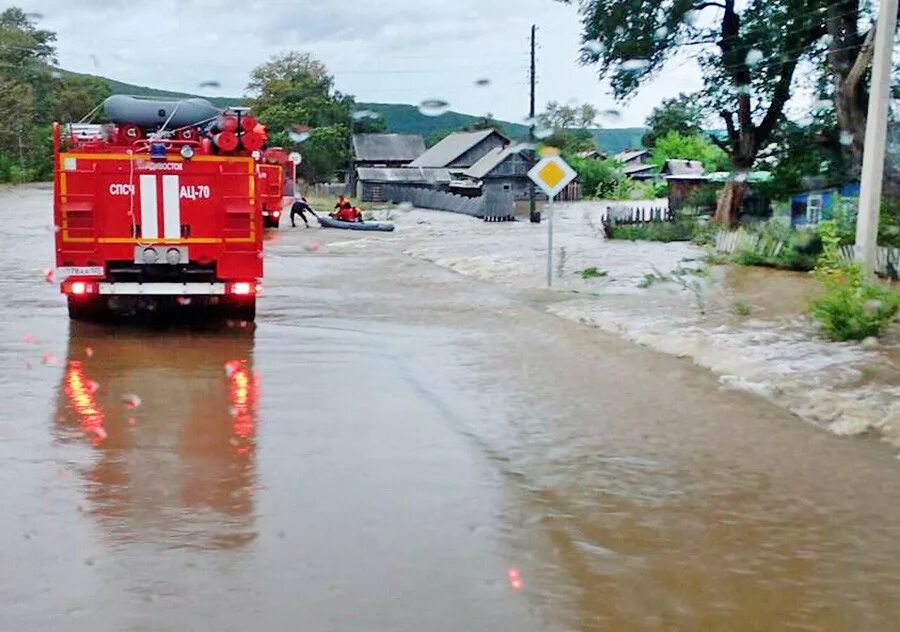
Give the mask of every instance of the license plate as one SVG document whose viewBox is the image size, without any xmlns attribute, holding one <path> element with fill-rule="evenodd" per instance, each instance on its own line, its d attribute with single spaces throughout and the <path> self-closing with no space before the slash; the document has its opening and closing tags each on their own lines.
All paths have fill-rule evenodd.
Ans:
<svg viewBox="0 0 900 632">
<path fill-rule="evenodd" d="M 104 267 L 100 266 L 87 266 L 83 267 L 79 266 L 71 266 L 67 267 L 61 267 L 57 268 L 57 277 L 64 278 L 71 276 L 104 276 Z"/>
</svg>

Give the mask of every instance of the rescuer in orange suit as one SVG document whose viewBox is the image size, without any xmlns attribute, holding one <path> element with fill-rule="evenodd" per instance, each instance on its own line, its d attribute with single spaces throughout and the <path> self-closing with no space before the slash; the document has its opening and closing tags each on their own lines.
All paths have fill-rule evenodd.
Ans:
<svg viewBox="0 0 900 632">
<path fill-rule="evenodd" d="M 349 200 L 344 196 L 342 194 L 339 198 L 334 211 L 331 215 L 332 218 L 342 221 L 351 222 L 363 222 L 362 214 L 358 208 L 353 207 Z"/>
</svg>

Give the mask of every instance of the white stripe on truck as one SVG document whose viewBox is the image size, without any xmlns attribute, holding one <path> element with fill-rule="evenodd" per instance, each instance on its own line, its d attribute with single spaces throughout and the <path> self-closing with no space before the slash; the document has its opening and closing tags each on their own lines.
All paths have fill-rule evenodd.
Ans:
<svg viewBox="0 0 900 632">
<path fill-rule="evenodd" d="M 156 184 L 156 175 L 140 175 L 139 179 L 140 189 L 140 213 L 141 235 L 143 239 L 157 239 L 159 235 L 158 228 L 158 219 L 157 212 L 158 206 Z"/>
<path fill-rule="evenodd" d="M 214 295 L 225 295 L 225 283 L 209 283 L 197 282 L 177 283 L 155 282 L 146 283 L 128 282 L 99 282 L 97 292 L 101 295 L 136 295 L 169 296 Z"/>
<path fill-rule="evenodd" d="M 164 239 L 179 239 L 181 235 L 180 227 L 181 223 L 180 216 L 179 177 L 176 175 L 162 175 L 164 231 Z"/>
</svg>

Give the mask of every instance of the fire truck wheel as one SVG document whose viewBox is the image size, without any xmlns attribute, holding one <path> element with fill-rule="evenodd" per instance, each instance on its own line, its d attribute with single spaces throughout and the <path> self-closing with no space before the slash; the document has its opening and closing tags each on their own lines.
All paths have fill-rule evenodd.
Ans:
<svg viewBox="0 0 900 632">
<path fill-rule="evenodd" d="M 98 299 L 86 299 L 82 297 L 68 297 L 68 312 L 71 320 L 82 321 L 97 321 L 102 320 L 106 312 L 104 304 Z"/>
<path fill-rule="evenodd" d="M 254 322 L 256 314 L 256 301 L 254 299 L 246 302 L 234 303 L 227 306 L 227 318 L 231 320 L 249 322 Z"/>
</svg>

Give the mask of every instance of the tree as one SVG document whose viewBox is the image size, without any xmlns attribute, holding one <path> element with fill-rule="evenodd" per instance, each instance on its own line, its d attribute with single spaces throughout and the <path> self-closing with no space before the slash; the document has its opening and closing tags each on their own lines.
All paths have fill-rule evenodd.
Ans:
<svg viewBox="0 0 900 632">
<path fill-rule="evenodd" d="M 36 126 L 50 124 L 54 96 L 51 87 L 50 65 L 55 62 L 55 33 L 37 28 L 30 17 L 18 8 L 8 8 L 0 13 L 0 105 L 8 123 L 0 128 L 0 160 L 4 165 L 5 177 L 16 180 L 27 180 L 38 174 L 35 168 L 36 163 L 47 163 L 42 159 L 49 149 L 41 142 L 45 135 L 36 130 Z"/>
<path fill-rule="evenodd" d="M 546 106 L 544 112 L 539 115 L 537 123 L 540 127 L 552 129 L 585 129 L 594 127 L 599 114 L 596 108 L 589 104 L 575 105 L 571 104 L 561 105 L 555 101 L 549 101 Z"/>
<path fill-rule="evenodd" d="M 842 150 L 839 130 L 836 124 L 834 110 L 820 111 L 810 122 L 804 125 L 785 119 L 779 126 L 774 135 L 774 142 L 769 150 L 764 153 L 761 162 L 769 167 L 771 179 L 756 185 L 756 189 L 769 199 L 783 200 L 793 193 L 809 189 L 822 188 L 842 182 L 846 176 L 848 156 Z"/>
<path fill-rule="evenodd" d="M 54 84 L 55 100 L 53 107 L 53 119 L 62 122 L 76 122 L 82 118 L 112 93 L 108 83 L 99 77 L 65 74 Z"/>
<path fill-rule="evenodd" d="M 501 122 L 494 118 L 493 114 L 489 113 L 470 124 L 464 127 L 462 131 L 478 131 L 492 129 L 504 134 L 505 134 L 505 125 Z"/>
<path fill-rule="evenodd" d="M 642 144 L 649 149 L 653 148 L 657 140 L 672 130 L 684 136 L 691 136 L 703 133 L 702 126 L 705 117 L 702 109 L 698 103 L 696 95 L 681 94 L 677 97 L 663 100 L 661 104 L 654 109 L 646 120 L 646 124 L 649 129 L 643 137 Z"/>
<path fill-rule="evenodd" d="M 247 89 L 255 116 L 270 128 L 271 142 L 301 148 L 305 158 L 301 166 L 304 176 L 310 180 L 329 180 L 350 158 L 350 136 L 356 123 L 368 126 L 361 121 L 355 122 L 352 115 L 355 105 L 353 98 L 334 90 L 334 81 L 323 64 L 306 53 L 291 52 L 275 57 L 253 70 Z M 309 138 L 299 141 L 289 131 L 298 124 L 310 128 Z"/>
<path fill-rule="evenodd" d="M 596 125 L 596 120 L 599 114 L 596 108 L 589 104 L 576 105 L 572 104 L 562 105 L 554 101 L 549 101 L 544 112 L 538 116 L 537 127 L 548 132 L 542 140 L 544 144 L 558 148 L 563 154 L 574 154 L 585 150 L 596 149 L 595 139 L 590 129 Z"/>
<path fill-rule="evenodd" d="M 687 135 L 671 130 L 657 140 L 652 153 L 651 163 L 661 169 L 669 159 L 695 160 L 702 162 L 705 170 L 714 172 L 727 170 L 729 166 L 728 158 L 725 152 L 708 141 L 700 134 Z"/>
<path fill-rule="evenodd" d="M 791 86 L 799 60 L 810 58 L 813 45 L 827 32 L 820 9 L 825 0 L 751 0 L 743 4 L 733 0 L 674 0 L 669 3 L 649 3 L 644 0 L 580 0 L 583 29 L 582 63 L 599 65 L 600 77 L 609 77 L 616 96 L 622 98 L 632 95 L 643 82 L 654 74 L 677 52 L 692 46 L 701 46 L 698 59 L 705 72 L 705 85 L 702 96 L 704 108 L 719 112 L 727 131 L 727 139 L 717 141 L 728 154 L 736 171 L 750 171 L 762 148 L 769 144 L 791 93 Z M 744 179 L 736 178 L 728 182 L 718 204 L 716 218 L 722 224 L 731 225 L 737 222 L 747 185 Z"/>
<path fill-rule="evenodd" d="M 569 158 L 568 162 L 578 174 L 583 189 L 587 195 L 603 198 L 609 198 L 626 179 L 621 163 L 613 159 L 597 160 L 591 159 Z"/>
<path fill-rule="evenodd" d="M 845 143 L 852 157 L 852 176 L 858 176 L 862 160 L 869 94 L 867 85 L 868 73 L 872 59 L 875 29 L 870 3 L 859 0 L 832 0 L 826 4 L 826 16 L 827 34 L 825 43 L 827 47 L 827 68 L 831 76 L 834 105 L 838 125 L 849 142 Z"/>
</svg>

